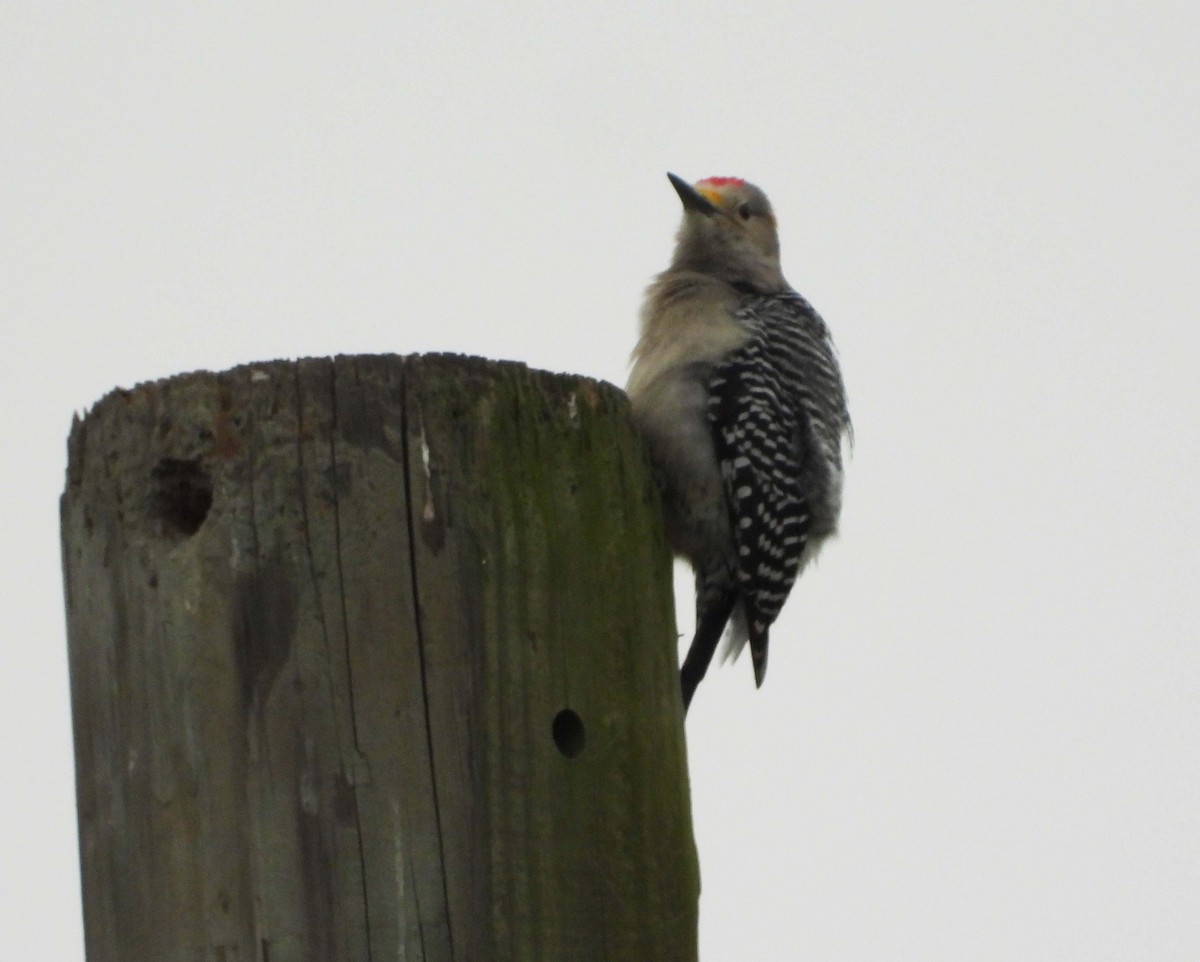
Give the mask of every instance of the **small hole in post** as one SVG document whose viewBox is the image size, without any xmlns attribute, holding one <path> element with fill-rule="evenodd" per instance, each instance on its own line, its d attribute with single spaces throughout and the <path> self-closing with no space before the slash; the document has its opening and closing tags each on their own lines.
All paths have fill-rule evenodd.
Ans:
<svg viewBox="0 0 1200 962">
<path fill-rule="evenodd" d="M 151 504 L 154 515 L 162 523 L 164 533 L 186 537 L 194 535 L 202 525 L 212 505 L 212 482 L 198 460 L 187 460 L 164 458 L 156 465 L 151 474 L 153 483 Z"/>
<path fill-rule="evenodd" d="M 577 758 L 584 749 L 586 740 L 585 729 L 582 721 L 578 714 L 570 709 L 563 709 L 555 716 L 552 726 L 552 733 L 555 744 L 562 755 L 569 759 Z"/>
</svg>

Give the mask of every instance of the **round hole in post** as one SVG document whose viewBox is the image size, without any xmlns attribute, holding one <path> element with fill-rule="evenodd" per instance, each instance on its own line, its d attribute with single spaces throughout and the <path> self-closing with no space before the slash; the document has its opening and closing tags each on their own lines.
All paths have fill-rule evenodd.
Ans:
<svg viewBox="0 0 1200 962">
<path fill-rule="evenodd" d="M 585 729 L 582 721 L 579 715 L 571 709 L 562 709 L 555 717 L 552 724 L 552 735 L 557 748 L 564 757 L 571 759 L 578 757 L 584 749 L 586 740 Z"/>
<path fill-rule="evenodd" d="M 164 533 L 185 537 L 193 536 L 202 525 L 211 507 L 213 496 L 211 479 L 198 460 L 163 458 L 154 468 L 151 474 L 153 485 L 151 502 L 154 516 L 162 525 Z"/>
</svg>

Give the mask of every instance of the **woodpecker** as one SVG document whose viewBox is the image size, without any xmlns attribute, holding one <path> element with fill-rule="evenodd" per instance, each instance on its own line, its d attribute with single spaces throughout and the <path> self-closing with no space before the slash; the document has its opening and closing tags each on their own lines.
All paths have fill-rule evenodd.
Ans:
<svg viewBox="0 0 1200 962">
<path fill-rule="evenodd" d="M 734 658 L 749 641 L 756 686 L 761 686 L 766 674 L 769 631 L 800 572 L 836 530 L 842 499 L 842 441 L 852 436 L 844 385 L 829 331 L 818 313 L 783 278 L 775 216 L 762 189 L 737 177 L 711 177 L 692 185 L 674 174 L 667 174 L 685 208 L 672 263 L 647 288 L 627 391 L 635 424 L 645 440 L 662 495 L 667 538 L 672 550 L 689 562 L 696 576 L 696 630 L 680 674 L 685 712 L 728 625 L 728 654 Z"/>
</svg>

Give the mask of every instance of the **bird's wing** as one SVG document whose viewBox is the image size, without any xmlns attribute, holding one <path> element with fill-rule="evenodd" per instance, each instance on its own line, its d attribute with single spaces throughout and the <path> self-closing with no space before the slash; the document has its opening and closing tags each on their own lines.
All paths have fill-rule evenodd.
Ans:
<svg viewBox="0 0 1200 962">
<path fill-rule="evenodd" d="M 752 645 L 756 636 L 765 636 L 796 581 L 808 536 L 809 516 L 800 480 L 809 442 L 794 395 L 776 359 L 781 355 L 772 341 L 780 335 L 775 325 L 755 324 L 750 338 L 715 368 L 710 383 L 709 418 L 729 504 L 737 554 L 737 580 Z"/>
</svg>

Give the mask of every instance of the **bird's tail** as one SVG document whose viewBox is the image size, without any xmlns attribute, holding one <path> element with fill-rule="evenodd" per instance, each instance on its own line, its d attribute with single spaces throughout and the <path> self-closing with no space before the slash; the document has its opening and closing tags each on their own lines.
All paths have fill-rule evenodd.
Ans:
<svg viewBox="0 0 1200 962">
<path fill-rule="evenodd" d="M 696 689 L 706 673 L 734 606 L 735 596 L 731 590 L 701 595 L 695 634 L 680 672 L 681 685 L 684 709 L 686 713 Z"/>
<path fill-rule="evenodd" d="M 766 677 L 769 636 L 769 625 L 763 622 L 754 620 L 749 623 L 749 643 L 755 679 L 756 687 L 760 689 Z"/>
</svg>

